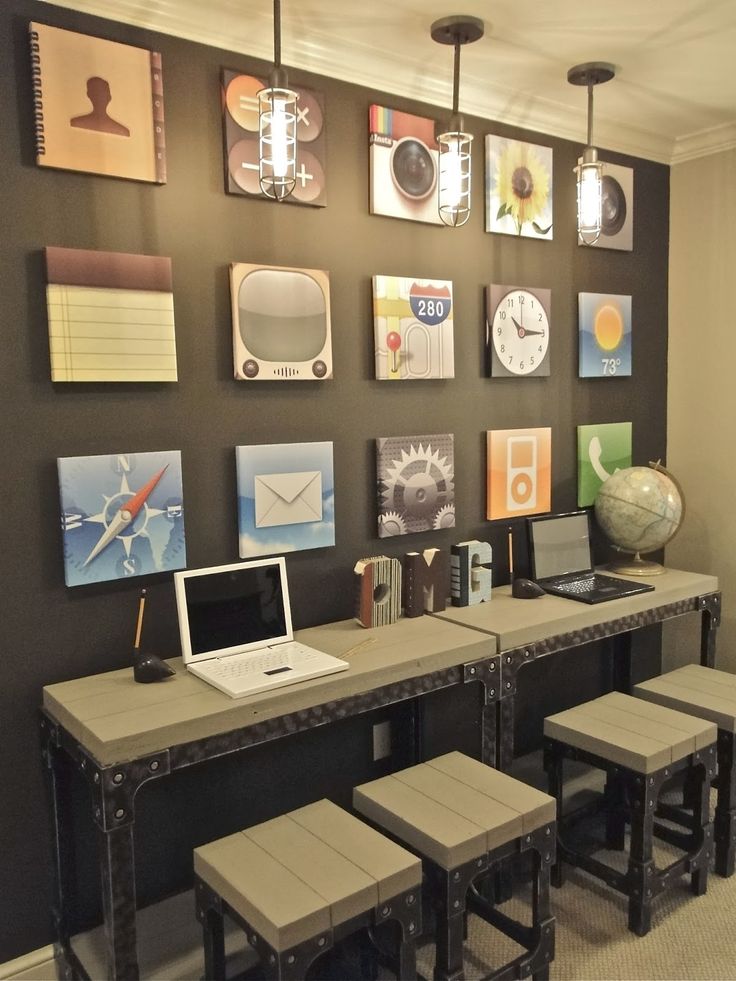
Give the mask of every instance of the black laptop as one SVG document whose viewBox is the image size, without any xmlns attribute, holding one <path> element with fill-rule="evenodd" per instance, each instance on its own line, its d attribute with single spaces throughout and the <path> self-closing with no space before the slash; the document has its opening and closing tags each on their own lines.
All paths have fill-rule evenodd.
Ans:
<svg viewBox="0 0 736 981">
<path fill-rule="evenodd" d="M 590 518 L 587 510 L 559 515 L 549 515 L 527 518 L 532 577 L 545 592 L 561 596 L 589 604 L 593 604 L 653 590 L 653 585 L 604 575 L 595 572 L 590 537 Z"/>
</svg>

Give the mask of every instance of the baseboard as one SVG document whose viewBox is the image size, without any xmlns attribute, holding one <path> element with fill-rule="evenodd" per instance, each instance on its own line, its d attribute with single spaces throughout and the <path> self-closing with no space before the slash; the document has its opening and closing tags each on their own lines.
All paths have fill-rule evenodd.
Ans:
<svg viewBox="0 0 736 981">
<path fill-rule="evenodd" d="M 0 981 L 57 981 L 58 974 L 54 957 L 54 949 L 51 944 L 43 948 L 25 954 L 18 958 L 0 965 Z"/>
</svg>

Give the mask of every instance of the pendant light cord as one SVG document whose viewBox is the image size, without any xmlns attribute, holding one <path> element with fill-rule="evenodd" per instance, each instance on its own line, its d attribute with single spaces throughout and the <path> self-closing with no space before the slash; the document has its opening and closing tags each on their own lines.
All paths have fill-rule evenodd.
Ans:
<svg viewBox="0 0 736 981">
<path fill-rule="evenodd" d="M 588 114 L 587 137 L 587 146 L 590 147 L 593 145 L 592 140 L 593 116 L 593 93 L 594 83 L 589 81 L 587 86 L 588 90 Z"/>
<path fill-rule="evenodd" d="M 453 89 L 453 107 L 452 111 L 454 116 L 458 115 L 459 97 L 460 67 L 460 55 L 461 43 L 460 39 L 456 37 L 454 49 L 454 66 Z"/>
<path fill-rule="evenodd" d="M 281 67 L 281 5 L 280 0 L 274 0 L 274 65 L 277 69 Z"/>
</svg>

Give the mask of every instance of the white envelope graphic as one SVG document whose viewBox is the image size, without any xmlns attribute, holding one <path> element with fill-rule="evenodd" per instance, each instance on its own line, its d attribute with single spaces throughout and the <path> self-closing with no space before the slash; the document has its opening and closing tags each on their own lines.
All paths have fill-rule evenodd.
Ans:
<svg viewBox="0 0 736 981">
<path fill-rule="evenodd" d="M 318 521 L 322 521 L 322 483 L 320 471 L 255 475 L 255 527 L 260 528 Z"/>
</svg>

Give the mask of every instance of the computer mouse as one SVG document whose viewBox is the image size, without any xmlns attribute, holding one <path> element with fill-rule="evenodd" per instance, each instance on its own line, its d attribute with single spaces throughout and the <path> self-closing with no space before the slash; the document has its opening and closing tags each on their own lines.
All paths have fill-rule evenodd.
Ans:
<svg viewBox="0 0 736 981">
<path fill-rule="evenodd" d="M 537 598 L 544 595 L 544 590 L 535 582 L 526 578 L 518 578 L 513 580 L 512 587 L 512 596 L 516 598 L 528 599 Z"/>
</svg>

